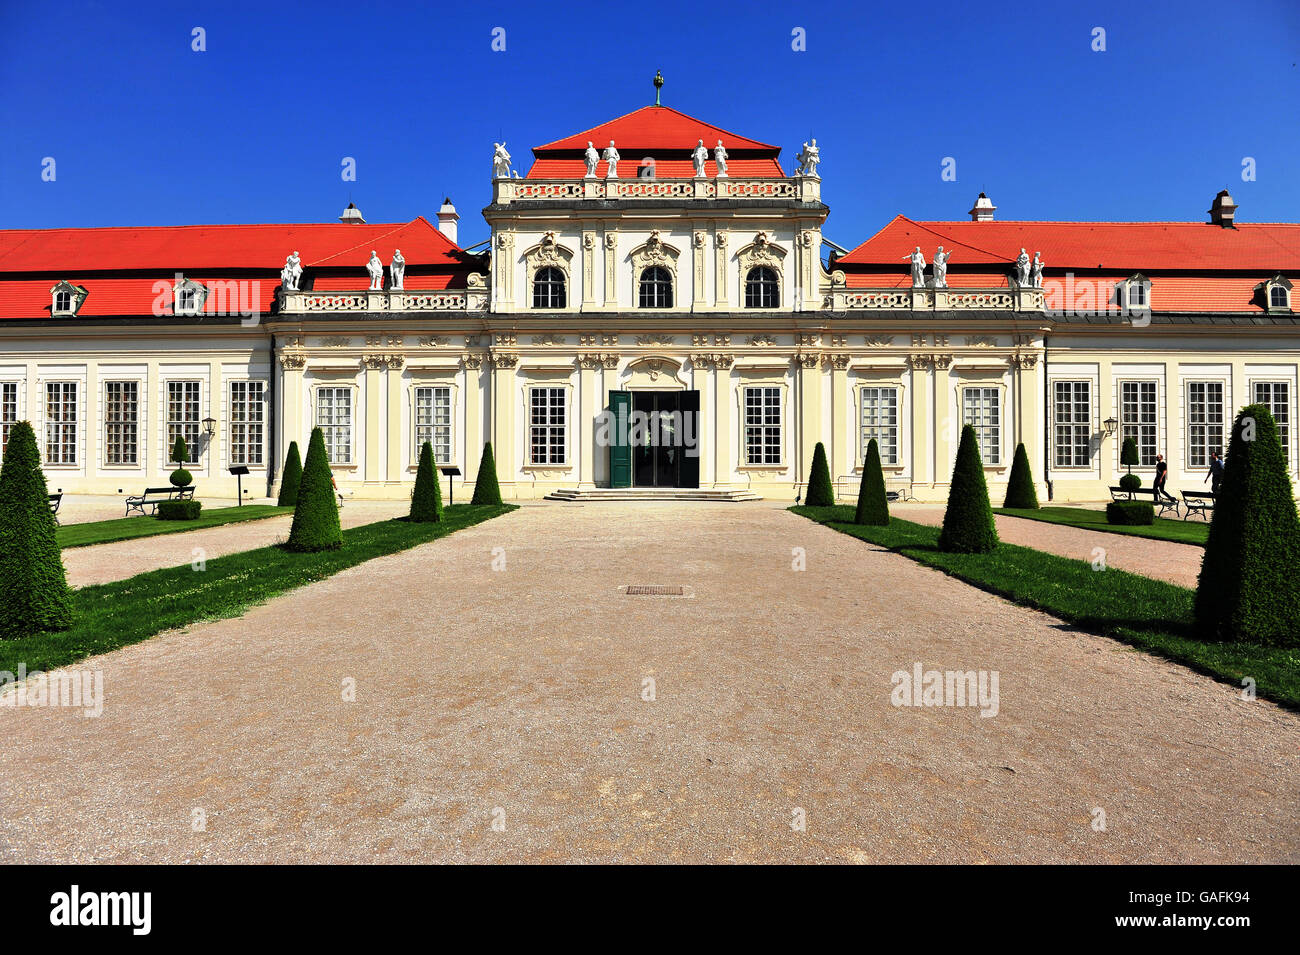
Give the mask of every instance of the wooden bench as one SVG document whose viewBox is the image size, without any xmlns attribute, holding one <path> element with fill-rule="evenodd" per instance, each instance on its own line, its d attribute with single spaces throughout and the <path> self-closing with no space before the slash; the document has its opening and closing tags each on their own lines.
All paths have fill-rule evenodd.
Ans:
<svg viewBox="0 0 1300 955">
<path fill-rule="evenodd" d="M 1139 496 L 1145 497 L 1150 496 L 1154 507 L 1159 508 L 1157 516 L 1163 516 L 1165 512 L 1171 509 L 1178 515 L 1180 506 L 1177 500 L 1164 497 L 1153 487 L 1144 487 L 1138 488 L 1131 492 L 1121 487 L 1113 486 L 1108 488 L 1113 502 L 1136 501 Z"/>
<path fill-rule="evenodd" d="M 195 487 L 191 485 L 183 488 L 177 488 L 173 486 L 163 487 L 146 488 L 142 495 L 126 497 L 126 517 L 134 510 L 145 516 L 144 507 L 151 507 L 150 514 L 155 514 L 157 505 L 167 500 L 185 500 L 194 498 Z"/>
<path fill-rule="evenodd" d="M 48 494 L 49 506 L 57 525 L 59 523 L 58 512 L 63 494 L 61 493 L 52 493 Z"/>
<path fill-rule="evenodd" d="M 1184 521 L 1194 514 L 1199 514 L 1203 520 L 1209 520 L 1208 513 L 1214 510 L 1215 502 L 1215 494 L 1208 492 L 1190 492 L 1181 492 L 1186 511 Z"/>
</svg>

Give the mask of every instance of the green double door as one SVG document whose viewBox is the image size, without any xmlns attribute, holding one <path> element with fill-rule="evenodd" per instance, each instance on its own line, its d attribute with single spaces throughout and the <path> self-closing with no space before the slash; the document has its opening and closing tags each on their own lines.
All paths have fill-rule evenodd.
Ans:
<svg viewBox="0 0 1300 955">
<path fill-rule="evenodd" d="M 699 392 L 611 391 L 609 407 L 612 417 L 610 449 L 610 486 L 615 488 L 640 487 L 673 487 L 694 488 L 699 486 Z"/>
</svg>

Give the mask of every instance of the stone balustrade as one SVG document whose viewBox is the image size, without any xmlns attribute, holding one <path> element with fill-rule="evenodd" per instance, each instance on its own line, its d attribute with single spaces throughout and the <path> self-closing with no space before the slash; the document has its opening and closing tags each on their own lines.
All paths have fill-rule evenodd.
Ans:
<svg viewBox="0 0 1300 955">
<path fill-rule="evenodd" d="M 493 203 L 501 205 L 524 201 L 554 201 L 662 199 L 676 201 L 731 199 L 762 201 L 775 199 L 808 202 L 820 202 L 820 178 L 807 176 L 790 177 L 655 179 L 645 178 L 605 179 L 601 178 L 553 180 L 545 179 L 494 179 L 493 184 Z"/>
<path fill-rule="evenodd" d="M 344 291 L 310 290 L 282 290 L 280 294 L 280 314 L 338 313 L 450 312 L 481 311 L 488 306 L 488 293 L 484 276 L 471 273 L 467 288 L 443 290 L 397 289 Z"/>
<path fill-rule="evenodd" d="M 1040 288 L 997 288 L 993 289 L 929 288 L 850 289 L 837 282 L 832 282 L 830 310 L 837 313 L 852 310 L 896 311 L 901 310 L 924 311 L 1003 310 L 1022 311 L 1042 311 L 1044 307 L 1044 290 Z"/>
</svg>

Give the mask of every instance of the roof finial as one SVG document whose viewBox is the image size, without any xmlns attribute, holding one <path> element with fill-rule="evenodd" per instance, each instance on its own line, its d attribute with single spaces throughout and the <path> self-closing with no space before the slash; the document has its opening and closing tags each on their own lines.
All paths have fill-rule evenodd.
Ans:
<svg viewBox="0 0 1300 955">
<path fill-rule="evenodd" d="M 655 106 L 660 106 L 660 91 L 664 84 L 664 80 L 660 71 L 657 70 L 653 81 L 656 91 L 656 99 Z"/>
</svg>

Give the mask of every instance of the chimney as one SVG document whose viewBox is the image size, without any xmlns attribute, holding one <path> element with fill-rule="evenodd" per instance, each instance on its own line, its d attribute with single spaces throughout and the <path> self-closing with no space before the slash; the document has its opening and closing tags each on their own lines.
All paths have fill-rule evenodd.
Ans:
<svg viewBox="0 0 1300 955">
<path fill-rule="evenodd" d="M 1234 228 L 1235 211 L 1237 207 L 1226 189 L 1220 191 L 1215 198 L 1209 211 L 1211 224 L 1216 224 L 1224 228 Z"/>
<path fill-rule="evenodd" d="M 356 207 L 354 203 L 350 202 L 338 221 L 345 223 L 354 224 L 365 224 L 366 221 L 363 217 L 360 210 Z"/>
<path fill-rule="evenodd" d="M 437 214 L 438 224 L 438 229 L 452 244 L 457 244 L 457 223 L 459 216 L 449 197 L 444 199 L 444 201 Z"/>
<path fill-rule="evenodd" d="M 981 192 L 973 207 L 969 212 L 971 216 L 972 221 L 993 221 L 996 208 L 988 198 L 985 193 Z"/>
</svg>

